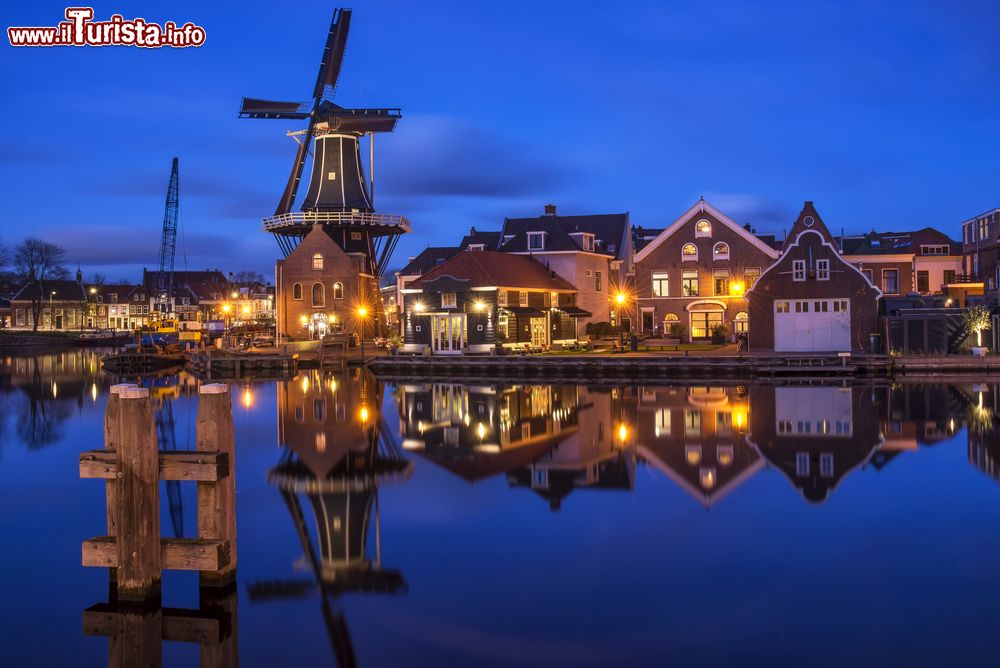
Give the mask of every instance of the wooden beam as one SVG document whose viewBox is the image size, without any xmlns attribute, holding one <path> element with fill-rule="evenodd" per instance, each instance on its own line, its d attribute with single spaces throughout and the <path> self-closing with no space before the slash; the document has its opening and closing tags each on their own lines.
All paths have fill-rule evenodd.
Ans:
<svg viewBox="0 0 1000 668">
<path fill-rule="evenodd" d="M 221 539 L 229 545 L 231 556 L 229 563 L 213 572 L 204 570 L 200 573 L 200 582 L 203 587 L 223 587 L 235 581 L 237 557 L 235 501 L 235 475 L 231 474 L 214 482 L 199 482 L 197 487 L 198 509 L 198 536 L 203 539 Z M 230 458 L 235 458 L 233 413 L 229 387 L 224 384 L 202 384 L 199 389 L 199 401 L 196 426 L 196 446 L 199 452 L 216 452 L 228 454 Z"/>
<path fill-rule="evenodd" d="M 160 562 L 165 570 L 217 571 L 228 566 L 230 562 L 230 547 L 228 541 L 216 540 L 173 538 L 160 538 Z M 82 545 L 82 565 L 86 567 L 104 567 L 113 568 L 118 566 L 117 538 L 110 536 L 101 536 L 84 541 Z"/>
<path fill-rule="evenodd" d="M 158 454 L 159 480 L 214 482 L 227 478 L 230 473 L 228 452 L 182 451 L 171 451 L 161 450 Z M 80 477 L 86 479 L 98 479 L 115 480 L 118 476 L 117 453 L 113 450 L 89 450 L 80 454 L 79 461 Z"/>
<path fill-rule="evenodd" d="M 214 611 L 209 611 L 162 608 L 162 640 L 203 644 L 218 643 L 226 638 L 232 624 L 225 623 L 221 613 Z M 94 636 L 113 637 L 123 633 L 123 613 L 117 606 L 110 604 L 97 604 L 85 610 L 83 614 L 83 629 L 85 635 Z"/>
</svg>

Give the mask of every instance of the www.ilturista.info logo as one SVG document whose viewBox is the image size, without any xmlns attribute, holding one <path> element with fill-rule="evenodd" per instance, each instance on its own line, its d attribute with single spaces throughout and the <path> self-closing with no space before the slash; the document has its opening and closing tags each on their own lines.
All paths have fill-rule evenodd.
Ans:
<svg viewBox="0 0 1000 668">
<path fill-rule="evenodd" d="M 127 20 L 120 14 L 113 14 L 108 21 L 93 21 L 94 11 L 92 7 L 70 7 L 65 10 L 66 21 L 61 21 L 56 27 L 8 27 L 7 32 L 12 47 L 91 46 L 134 46 L 146 48 L 172 47 L 177 48 L 198 47 L 204 44 L 206 36 L 205 29 L 190 22 L 178 26 L 174 21 L 168 21 L 162 25 L 148 22 L 142 18 Z"/>
</svg>

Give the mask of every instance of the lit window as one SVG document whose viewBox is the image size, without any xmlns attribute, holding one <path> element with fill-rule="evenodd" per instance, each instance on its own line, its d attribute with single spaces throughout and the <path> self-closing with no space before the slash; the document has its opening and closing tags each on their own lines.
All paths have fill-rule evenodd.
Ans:
<svg viewBox="0 0 1000 668">
<path fill-rule="evenodd" d="M 682 274 L 682 296 L 687 297 L 695 297 L 699 296 L 699 279 L 697 271 L 684 271 Z"/>
<path fill-rule="evenodd" d="M 669 293 L 669 277 L 667 272 L 652 272 L 652 295 L 655 297 L 667 297 Z"/>
<path fill-rule="evenodd" d="M 823 259 L 817 261 L 816 265 L 817 269 L 817 280 L 826 281 L 830 279 L 830 267 L 829 260 Z"/>
<path fill-rule="evenodd" d="M 333 284 L 333 296 L 334 300 L 340 300 L 344 299 L 344 286 L 342 282 L 337 282 Z"/>
<path fill-rule="evenodd" d="M 312 256 L 312 266 L 313 270 L 322 270 L 324 267 L 324 260 L 322 254 L 317 253 Z"/>
<path fill-rule="evenodd" d="M 713 280 L 714 294 L 717 296 L 729 294 L 729 287 L 730 279 L 729 270 L 713 270 Z"/>
<path fill-rule="evenodd" d="M 792 268 L 792 280 L 799 282 L 806 280 L 806 264 L 805 260 L 794 260 Z"/>
<path fill-rule="evenodd" d="M 441 294 L 441 306 L 444 308 L 455 308 L 457 305 L 457 296 L 455 292 L 445 292 Z"/>
<path fill-rule="evenodd" d="M 696 223 L 695 228 L 695 234 L 696 238 L 701 237 L 711 237 L 711 223 L 707 220 L 701 220 Z"/>
<path fill-rule="evenodd" d="M 755 284 L 760 276 L 761 270 L 758 268 L 749 268 L 744 271 L 744 290 L 749 291 Z"/>
<path fill-rule="evenodd" d="M 698 252 L 697 247 L 693 244 L 689 243 L 682 246 L 682 261 L 686 261 L 697 260 Z"/>
<path fill-rule="evenodd" d="M 669 312 L 664 315 L 664 322 L 679 322 L 679 316 L 675 313 Z"/>
<path fill-rule="evenodd" d="M 528 293 L 527 291 L 519 291 L 519 307 L 527 307 L 529 302 Z"/>
<path fill-rule="evenodd" d="M 718 260 L 729 259 L 730 252 L 728 244 L 723 242 L 719 242 L 714 245 L 713 250 L 713 258 Z"/>
</svg>

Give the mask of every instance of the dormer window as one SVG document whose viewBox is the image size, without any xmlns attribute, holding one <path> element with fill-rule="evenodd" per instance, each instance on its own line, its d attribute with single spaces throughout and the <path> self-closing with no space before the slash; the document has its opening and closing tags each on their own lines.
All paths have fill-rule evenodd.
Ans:
<svg viewBox="0 0 1000 668">
<path fill-rule="evenodd" d="M 528 232 L 527 236 L 528 242 L 528 250 L 544 250 L 544 240 L 545 232 Z"/>
<path fill-rule="evenodd" d="M 704 219 L 697 222 L 695 226 L 695 234 L 696 238 L 705 237 L 711 237 L 711 223 L 707 220 Z"/>
<path fill-rule="evenodd" d="M 441 304 L 442 308 L 457 308 L 457 296 L 455 292 L 442 292 L 441 295 Z"/>
<path fill-rule="evenodd" d="M 698 251 L 696 246 L 691 243 L 687 243 L 682 248 L 682 261 L 696 261 L 698 256 Z"/>
<path fill-rule="evenodd" d="M 584 251 L 594 251 L 595 247 L 594 236 L 589 234 L 582 234 L 582 246 Z"/>
<path fill-rule="evenodd" d="M 485 245 L 483 244 L 471 244 L 467 246 L 467 250 L 472 251 L 484 251 L 485 249 Z"/>
<path fill-rule="evenodd" d="M 722 242 L 714 244 L 713 251 L 713 258 L 717 260 L 728 260 L 730 256 L 730 250 L 728 244 Z"/>
<path fill-rule="evenodd" d="M 324 260 L 322 254 L 317 253 L 312 256 L 312 266 L 313 270 L 323 270 L 324 266 Z"/>
</svg>

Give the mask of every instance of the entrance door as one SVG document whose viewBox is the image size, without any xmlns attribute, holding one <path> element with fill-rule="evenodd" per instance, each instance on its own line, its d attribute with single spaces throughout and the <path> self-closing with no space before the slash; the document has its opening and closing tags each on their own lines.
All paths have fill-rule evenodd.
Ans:
<svg viewBox="0 0 1000 668">
<path fill-rule="evenodd" d="M 690 314 L 691 327 L 690 325 L 690 335 L 691 339 L 696 339 L 709 338 L 712 333 L 712 328 L 723 323 L 723 311 L 719 310 L 717 311 L 692 311 Z"/>
<path fill-rule="evenodd" d="M 433 352 L 440 354 L 461 354 L 464 346 L 465 326 L 465 315 L 434 315 L 432 336 Z"/>
<path fill-rule="evenodd" d="M 530 322 L 531 330 L 531 340 L 532 346 L 539 347 L 547 344 L 548 343 L 545 318 L 531 318 Z"/>
<path fill-rule="evenodd" d="M 641 314 L 641 329 L 642 333 L 649 333 L 653 331 L 654 327 L 654 311 L 644 309 Z"/>
</svg>

